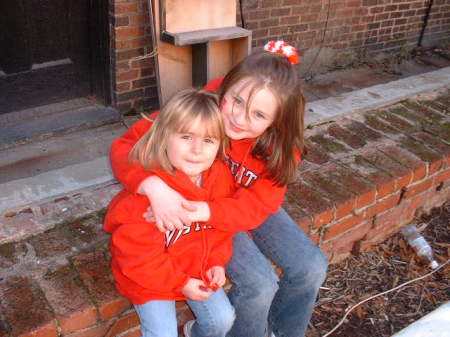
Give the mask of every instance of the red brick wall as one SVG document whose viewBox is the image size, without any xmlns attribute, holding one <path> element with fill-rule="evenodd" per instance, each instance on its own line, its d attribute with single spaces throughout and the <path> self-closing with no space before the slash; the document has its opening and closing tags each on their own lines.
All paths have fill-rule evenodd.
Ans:
<svg viewBox="0 0 450 337">
<path fill-rule="evenodd" d="M 148 57 L 137 61 L 135 58 L 145 56 L 153 51 L 153 46 L 149 21 L 148 8 L 148 4 L 147 0 L 111 0 L 111 26 L 112 66 L 113 94 L 113 101 L 120 111 L 127 112 L 133 109 L 138 112 L 144 109 L 155 109 L 159 107 L 157 92 L 154 62 L 154 58 Z"/>
<path fill-rule="evenodd" d="M 303 50 L 312 47 L 318 47 L 322 42 L 325 27 L 327 27 L 323 45 L 336 49 L 351 48 L 366 48 L 370 51 L 399 51 L 404 44 L 410 44 L 416 47 L 423 24 L 423 20 L 429 1 L 380 0 L 248 0 L 243 2 L 243 15 L 246 28 L 253 30 L 253 47 L 262 46 L 269 39 L 282 39 L 292 42 Z M 445 0 L 434 1 L 430 15 L 425 36 L 424 43 L 431 45 L 448 38 L 450 34 L 450 3 Z"/>
<path fill-rule="evenodd" d="M 398 52 L 406 46 L 413 47 L 417 45 L 429 1 L 381 0 L 242 0 L 244 25 L 253 32 L 253 47 L 260 47 L 269 39 L 283 39 L 297 46 L 303 54 L 309 49 L 319 47 L 322 43 L 326 47 L 340 51 L 355 51 L 359 53 L 364 50 L 369 54 L 384 52 Z M 112 73 L 113 85 L 113 102 L 122 112 L 157 109 L 158 104 L 153 57 L 137 61 L 132 59 L 147 54 L 153 50 L 147 4 L 147 0 L 111 0 Z M 423 42 L 426 47 L 450 39 L 450 3 L 446 0 L 434 0 Z M 241 17 L 238 13 L 237 23 L 241 23 Z"/>
</svg>

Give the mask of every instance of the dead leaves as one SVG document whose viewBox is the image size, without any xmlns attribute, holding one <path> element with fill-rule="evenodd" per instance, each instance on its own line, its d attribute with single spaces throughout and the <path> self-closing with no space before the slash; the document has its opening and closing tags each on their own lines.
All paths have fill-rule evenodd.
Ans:
<svg viewBox="0 0 450 337">
<path fill-rule="evenodd" d="M 371 251 L 357 256 L 351 256 L 340 264 L 330 266 L 327 278 L 319 297 L 308 332 L 306 337 L 320 337 L 332 329 L 344 315 L 351 306 L 373 295 L 393 288 L 407 281 L 431 272 L 427 265 L 420 261 L 399 233 Z M 389 294 L 371 300 L 363 304 L 350 313 L 343 325 L 329 337 L 388 337 L 415 321 L 448 300 L 450 294 L 449 290 L 450 268 L 447 266 L 426 279 L 415 282 Z M 433 248 L 434 255 L 439 264 L 447 261 L 450 256 L 450 202 L 420 220 L 425 227 L 423 234 Z"/>
</svg>

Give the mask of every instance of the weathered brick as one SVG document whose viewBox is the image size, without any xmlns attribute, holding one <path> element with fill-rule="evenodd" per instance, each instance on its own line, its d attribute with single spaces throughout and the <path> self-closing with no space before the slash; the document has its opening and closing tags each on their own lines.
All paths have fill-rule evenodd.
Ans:
<svg viewBox="0 0 450 337">
<path fill-rule="evenodd" d="M 121 40 L 126 39 L 139 37 L 144 35 L 145 33 L 145 27 L 139 26 L 129 26 L 125 27 L 119 27 L 115 29 L 115 36 L 117 40 Z"/>
<path fill-rule="evenodd" d="M 364 238 L 366 234 L 370 230 L 372 225 L 370 221 L 366 221 L 353 228 L 337 238 L 333 240 L 334 252 L 339 255 L 345 253 L 350 253 L 353 248 L 355 243 Z"/>
<path fill-rule="evenodd" d="M 133 312 L 127 314 L 117 319 L 113 324 L 108 332 L 105 336 L 106 337 L 113 337 L 121 334 L 126 331 L 131 329 L 132 328 L 139 326 L 140 323 L 138 315 L 133 311 Z"/>
<path fill-rule="evenodd" d="M 114 6 L 114 12 L 116 15 L 121 14 L 125 14 L 134 13 L 138 12 L 138 2 L 130 2 L 126 3 L 115 3 Z"/>
<path fill-rule="evenodd" d="M 309 140 L 315 143 L 326 153 L 332 154 L 337 153 L 343 152 L 346 153 L 350 151 L 345 147 L 345 146 L 331 138 L 326 136 L 323 134 L 318 134 L 308 138 L 308 141 Z"/>
<path fill-rule="evenodd" d="M 382 137 L 381 134 L 367 127 L 362 123 L 354 120 L 345 120 L 344 124 L 341 126 L 362 138 L 366 141 L 374 141 L 378 140 Z"/>
<path fill-rule="evenodd" d="M 149 20 L 148 15 L 144 14 L 140 14 L 136 15 L 131 15 L 127 18 L 129 18 L 129 24 L 132 25 L 139 25 L 148 24 L 149 22 Z"/>
<path fill-rule="evenodd" d="M 400 164 L 384 154 L 384 153 L 377 148 L 375 149 L 370 149 L 363 153 L 364 159 L 368 161 L 380 170 L 391 176 L 395 183 L 395 190 L 399 190 L 410 183 L 412 179 L 412 170 Z"/>
<path fill-rule="evenodd" d="M 374 225 L 374 229 L 381 229 L 401 227 L 403 225 L 411 221 L 414 217 L 415 207 L 410 201 L 404 200 L 401 203 L 390 209 L 382 214 L 376 216 L 373 223 Z M 370 239 L 370 237 L 367 238 Z"/>
<path fill-rule="evenodd" d="M 255 20 L 268 19 L 270 16 L 270 10 L 268 9 L 264 9 L 260 10 L 252 11 L 246 15 L 246 18 L 249 20 Z"/>
<path fill-rule="evenodd" d="M 116 81 L 119 82 L 133 80 L 138 78 L 139 72 L 137 69 L 133 69 L 131 70 L 119 73 L 116 76 Z"/>
<path fill-rule="evenodd" d="M 119 83 L 115 82 L 116 84 L 115 88 L 116 92 L 120 93 L 123 92 L 130 90 L 131 86 L 131 83 L 129 82 L 123 82 Z"/>
<path fill-rule="evenodd" d="M 409 136 L 419 141 L 423 144 L 429 147 L 434 151 L 440 154 L 441 156 L 446 157 L 450 155 L 450 146 L 442 141 L 439 137 L 436 137 L 428 133 L 424 132 L 417 132 L 412 134 Z"/>
<path fill-rule="evenodd" d="M 7 322 L 3 320 L 2 316 L 0 314 L 0 337 L 10 337 L 11 335 L 11 328 Z"/>
<path fill-rule="evenodd" d="M 129 23 L 129 17 L 127 16 L 116 16 L 118 17 L 114 17 L 114 23 L 115 27 L 127 26 Z"/>
<path fill-rule="evenodd" d="M 325 196 L 329 200 L 333 203 L 336 211 L 335 215 L 336 219 L 340 218 L 348 214 L 354 210 L 356 206 L 356 196 L 350 192 L 345 188 L 337 183 L 330 177 L 325 174 L 321 174 L 320 170 L 318 171 L 305 172 L 302 176 L 302 179 L 309 185 L 314 187 L 315 189 L 319 189 Z"/>
<path fill-rule="evenodd" d="M 397 161 L 406 167 L 412 170 L 412 178 L 410 183 L 423 179 L 425 177 L 427 168 L 425 163 L 416 156 L 405 150 L 397 146 L 391 145 L 386 145 L 378 148 L 379 150 L 385 154 L 393 160 Z"/>
<path fill-rule="evenodd" d="M 275 17 L 283 16 L 287 16 L 291 14 L 291 7 L 285 7 L 283 8 L 275 8 L 271 10 L 270 15 Z"/>
<path fill-rule="evenodd" d="M 103 251 L 95 251 L 93 252 L 79 255 L 73 258 L 73 262 L 81 277 L 82 282 L 86 287 L 96 303 L 99 311 L 103 319 L 108 319 L 121 313 L 130 307 L 130 303 L 126 299 L 119 295 L 115 288 L 110 268 L 110 263 L 105 257 Z"/>
<path fill-rule="evenodd" d="M 132 81 L 132 88 L 135 89 L 142 88 L 150 86 L 154 86 L 156 83 L 155 78 L 151 78 L 143 78 L 136 80 Z"/>
<path fill-rule="evenodd" d="M 37 257 L 42 258 L 46 258 L 61 255 L 66 253 L 70 253 L 71 249 L 71 245 L 66 238 L 60 228 L 61 227 L 49 230 L 41 234 L 39 234 L 31 238 L 28 242 L 34 247 Z"/>
<path fill-rule="evenodd" d="M 24 242 L 13 242 L 7 243 L 0 245 L 0 268 L 5 269 L 11 267 L 20 261 L 28 253 L 28 249 Z"/>
<path fill-rule="evenodd" d="M 428 171 L 434 171 L 442 166 L 442 159 L 441 155 L 420 142 L 417 141 L 410 137 L 404 137 L 399 140 L 399 147 L 404 148 L 418 157 L 424 162 L 428 165 Z"/>
<path fill-rule="evenodd" d="M 154 68 L 150 67 L 149 68 L 145 68 L 141 69 L 141 77 L 155 76 L 154 72 Z M 154 77 L 153 77 L 155 82 L 156 82 L 156 78 Z"/>
<path fill-rule="evenodd" d="M 87 293 L 78 285 L 76 280 L 78 276 L 76 272 L 69 266 L 64 266 L 52 271 L 48 271 L 40 276 L 37 280 L 45 294 L 48 301 L 52 307 L 63 333 L 65 334 L 86 328 L 95 324 L 97 320 L 97 312 L 95 307 L 90 301 Z"/>
<path fill-rule="evenodd" d="M 364 124 L 371 128 L 372 128 L 385 134 L 396 134 L 399 132 L 387 124 L 383 122 L 372 114 L 368 113 L 365 113 L 367 114 L 364 114 Z"/>
<path fill-rule="evenodd" d="M 355 227 L 362 222 L 364 218 L 363 214 L 359 214 L 357 215 L 350 215 L 344 218 L 339 220 L 335 223 L 330 226 L 327 227 L 324 236 L 324 241 L 329 240 L 339 235 L 340 235 L 354 227 Z"/>
<path fill-rule="evenodd" d="M 405 191 L 403 197 L 405 198 L 409 198 L 417 194 L 421 193 L 430 188 L 433 184 L 433 180 L 434 179 L 430 178 L 423 181 L 407 187 L 406 186 Z"/>
<path fill-rule="evenodd" d="M 145 49 L 143 48 L 137 48 L 135 49 L 121 50 L 117 51 L 116 49 L 116 52 L 115 56 L 117 61 L 122 61 L 126 60 L 128 61 L 133 58 L 143 56 L 145 53 Z"/>
<path fill-rule="evenodd" d="M 367 208 L 364 213 L 365 218 L 370 218 L 386 211 L 393 208 L 394 207 L 399 203 L 401 195 L 400 193 L 396 193 L 396 194 L 389 196 L 382 200 L 380 200 L 375 204 Z"/>
<path fill-rule="evenodd" d="M 363 139 L 350 132 L 349 132 L 338 125 L 334 124 L 329 127 L 327 131 L 328 131 L 328 134 L 340 141 L 344 142 L 345 144 L 354 149 L 357 149 L 362 147 L 367 144 L 366 143 Z"/>
<path fill-rule="evenodd" d="M 433 184 L 436 185 L 437 185 L 443 182 L 448 181 L 450 180 L 450 169 L 448 169 L 443 171 L 442 171 L 437 174 L 433 177 Z"/>
<path fill-rule="evenodd" d="M 330 157 L 323 151 L 319 148 L 315 146 L 308 146 L 307 153 L 305 157 L 303 158 L 307 161 L 320 165 L 324 164 L 330 160 Z"/>
<path fill-rule="evenodd" d="M 259 28 L 264 28 L 277 26 L 279 23 L 279 19 L 277 18 L 270 18 L 272 19 L 267 19 L 259 21 Z"/>
<path fill-rule="evenodd" d="M 414 131 L 418 129 L 415 125 L 404 119 L 393 113 L 392 110 L 394 110 L 397 108 L 390 108 L 386 111 L 382 111 L 376 114 L 377 117 L 384 120 L 391 126 L 397 129 L 398 131 L 403 133 L 408 132 Z"/>
<path fill-rule="evenodd" d="M 0 282 L 0 293 L 2 294 L 1 301 L 4 315 L 10 324 L 11 328 L 12 336 L 28 336 L 57 337 L 56 321 L 40 290 L 29 278 L 23 277 L 13 277 Z"/>
<path fill-rule="evenodd" d="M 67 337 L 104 337 L 110 328 L 113 323 L 114 322 L 108 321 L 107 322 L 103 322 L 98 324 L 97 325 L 90 328 L 79 331 L 66 335 L 64 336 Z"/>
<path fill-rule="evenodd" d="M 337 182 L 342 185 L 350 191 L 356 196 L 356 209 L 363 207 L 375 201 L 376 195 L 376 188 L 373 184 L 359 176 L 359 175 L 348 167 L 347 167 L 338 164 L 334 165 L 327 165 L 321 169 L 323 173 L 330 177 Z"/>
<path fill-rule="evenodd" d="M 342 158 L 340 161 L 344 164 L 342 165 L 349 167 L 360 176 L 369 181 L 376 186 L 377 194 L 378 199 L 382 198 L 392 193 L 395 189 L 395 180 L 389 175 L 383 171 L 374 166 L 361 155 L 357 155 L 354 157 Z"/>
<path fill-rule="evenodd" d="M 135 90 L 119 94 L 116 94 L 116 97 L 117 101 L 124 101 L 141 97 L 143 93 L 143 90 L 141 89 L 137 89 Z"/>
<path fill-rule="evenodd" d="M 293 204 L 286 202 L 283 205 L 283 207 L 286 211 L 291 217 L 299 226 L 306 234 L 309 234 L 312 223 L 312 219 L 310 215 L 307 214 L 294 204 Z"/>
<path fill-rule="evenodd" d="M 315 227 L 318 228 L 324 224 L 329 222 L 333 219 L 334 213 L 334 209 L 333 204 L 314 189 L 310 187 L 304 182 L 296 182 L 298 183 L 291 184 L 286 194 L 286 198 L 290 203 L 295 204 L 305 213 L 311 215 Z"/>
<path fill-rule="evenodd" d="M 137 337 L 141 336 L 141 333 L 139 329 L 135 329 L 133 330 L 128 332 L 120 336 L 123 337 Z"/>
</svg>

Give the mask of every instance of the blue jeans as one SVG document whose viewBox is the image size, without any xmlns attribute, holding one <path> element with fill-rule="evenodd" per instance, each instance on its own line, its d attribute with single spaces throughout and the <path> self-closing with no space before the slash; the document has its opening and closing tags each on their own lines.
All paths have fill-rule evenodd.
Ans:
<svg viewBox="0 0 450 337">
<path fill-rule="evenodd" d="M 227 337 L 262 337 L 271 330 L 278 337 L 299 337 L 304 336 L 314 307 L 319 288 L 325 278 L 328 263 L 326 258 L 317 246 L 313 244 L 305 234 L 282 208 L 278 213 L 272 215 L 260 226 L 251 232 L 253 239 L 249 237 L 247 233 L 237 233 L 233 240 L 233 257 L 227 265 L 227 272 L 232 281 L 232 287 L 229 297 L 235 309 L 236 319 Z M 282 276 L 278 278 L 270 261 L 272 261 L 282 269 Z"/>
<path fill-rule="evenodd" d="M 186 300 L 196 317 L 196 321 L 193 326 L 191 332 L 191 337 L 224 337 L 231 328 L 235 317 L 234 310 L 229 301 L 223 289 L 217 291 L 212 293 L 210 297 L 202 301 Z M 136 311 L 140 319 L 142 337 L 178 337 L 175 301 L 169 300 L 153 300 L 141 305 L 135 305 Z"/>
</svg>

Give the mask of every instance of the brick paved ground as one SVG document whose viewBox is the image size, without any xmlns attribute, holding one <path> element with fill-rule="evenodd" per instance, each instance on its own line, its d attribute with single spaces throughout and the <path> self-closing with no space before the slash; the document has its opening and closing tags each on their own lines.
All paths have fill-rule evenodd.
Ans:
<svg viewBox="0 0 450 337">
<path fill-rule="evenodd" d="M 426 212 L 450 199 L 450 89 L 444 89 L 415 97 L 384 108 L 344 117 L 308 129 L 307 136 L 311 146 L 307 157 L 300 167 L 298 180 L 288 188 L 285 207 L 312 239 L 320 245 L 332 262 L 341 261 L 353 251 L 367 250 L 399 230 L 401 226 L 412 220 L 415 215 Z M 118 336 L 139 336 L 138 319 L 127 301 L 116 293 L 109 269 L 108 235 L 101 231 L 102 212 L 97 211 L 103 208 L 120 187 L 112 182 L 86 192 L 68 196 L 18 212 L 7 213 L 1 220 L 3 227 L 0 250 L 0 336 L 69 336 L 73 337 Z M 183 303 L 179 303 L 180 322 L 185 321 L 190 315 Z M 40 229 L 41 233 L 30 237 L 25 234 L 31 227 Z"/>
</svg>

